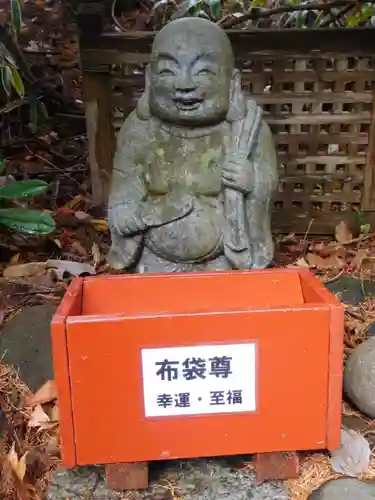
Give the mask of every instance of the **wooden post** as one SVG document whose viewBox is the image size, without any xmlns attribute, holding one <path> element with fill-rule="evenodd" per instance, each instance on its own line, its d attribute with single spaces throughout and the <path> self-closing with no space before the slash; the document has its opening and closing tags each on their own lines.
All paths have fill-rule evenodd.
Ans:
<svg viewBox="0 0 375 500">
<path fill-rule="evenodd" d="M 109 186 L 112 168 L 112 160 L 114 148 L 114 133 L 112 128 L 111 97 L 110 79 L 106 73 L 83 71 L 83 87 L 85 103 L 85 110 L 89 149 L 89 159 L 91 176 L 92 196 L 93 205 L 97 206 L 107 202 Z"/>
<path fill-rule="evenodd" d="M 107 202 L 112 166 L 112 160 L 114 148 L 114 134 L 112 124 L 111 93 L 110 64 L 104 64 L 94 65 L 90 62 L 86 63 L 83 50 L 87 40 L 99 39 L 103 25 L 104 5 L 97 3 L 85 3 L 80 5 L 78 16 L 78 22 L 81 33 L 80 40 L 80 53 L 83 76 L 83 87 L 86 121 L 89 149 L 89 160 L 91 176 L 92 200 L 93 205 L 97 206 Z"/>
</svg>

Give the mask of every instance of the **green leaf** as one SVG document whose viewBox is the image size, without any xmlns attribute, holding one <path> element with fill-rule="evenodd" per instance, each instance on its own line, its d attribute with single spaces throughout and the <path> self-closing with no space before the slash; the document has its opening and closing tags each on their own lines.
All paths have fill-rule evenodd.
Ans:
<svg viewBox="0 0 375 500">
<path fill-rule="evenodd" d="M 4 159 L 0 158 L 0 174 L 5 168 L 5 163 Z"/>
<path fill-rule="evenodd" d="M 40 235 L 49 234 L 55 230 L 55 223 L 51 215 L 41 211 L 33 210 L 26 208 L 5 208 L 0 210 L 0 223 L 22 233 L 26 233 L 32 235 Z"/>
<path fill-rule="evenodd" d="M 30 94 L 30 105 L 29 109 L 30 121 L 29 125 L 33 132 L 36 132 L 38 126 L 44 124 L 49 117 L 47 109 L 44 103 L 38 100 L 34 95 Z"/>
<path fill-rule="evenodd" d="M 216 21 L 217 19 L 218 21 L 220 17 L 221 7 L 221 0 L 206 0 L 206 2 L 209 6 L 212 19 Z"/>
<path fill-rule="evenodd" d="M 171 20 L 174 20 L 183 17 L 188 14 L 193 10 L 199 10 L 201 6 L 201 0 L 185 0 L 180 4 L 176 12 L 171 16 Z"/>
<path fill-rule="evenodd" d="M 36 196 L 40 194 L 45 191 L 48 185 L 45 181 L 39 180 L 23 180 L 21 181 L 15 181 L 8 184 L 3 187 L 0 187 L 0 198 L 5 198 L 9 199 L 16 198 L 21 198 L 33 196 Z"/>
<path fill-rule="evenodd" d="M 252 0 L 250 9 L 251 8 L 262 7 L 267 6 L 267 0 Z"/>
<path fill-rule="evenodd" d="M 0 71 L 1 83 L 4 90 L 8 96 L 10 96 L 11 88 L 11 83 L 12 73 L 8 65 L 7 65 L 0 67 Z"/>
<path fill-rule="evenodd" d="M 25 92 L 24 87 L 21 76 L 20 75 L 16 67 L 14 66 L 9 66 L 11 73 L 11 83 L 14 88 L 19 95 L 20 97 L 24 97 Z"/>
<path fill-rule="evenodd" d="M 4 106 L 0 108 L 0 114 L 5 114 L 10 112 L 28 103 L 29 103 L 29 99 L 25 98 L 18 98 L 20 99 L 15 99 L 9 102 Z"/>
<path fill-rule="evenodd" d="M 18 35 L 19 37 L 21 26 L 21 7 L 19 1 L 20 0 L 10 0 L 11 2 L 11 21 L 12 27 L 17 37 Z"/>
<path fill-rule="evenodd" d="M 346 24 L 347 27 L 358 27 L 360 20 L 357 14 L 353 16 L 348 16 Z"/>
<path fill-rule="evenodd" d="M 360 230 L 361 234 L 367 234 L 371 232 L 371 225 L 369 224 L 364 224 L 360 226 Z"/>
<path fill-rule="evenodd" d="M 39 120 L 43 123 L 49 116 L 48 111 L 44 103 L 43 102 L 38 100 L 37 103 L 37 111 Z"/>
</svg>

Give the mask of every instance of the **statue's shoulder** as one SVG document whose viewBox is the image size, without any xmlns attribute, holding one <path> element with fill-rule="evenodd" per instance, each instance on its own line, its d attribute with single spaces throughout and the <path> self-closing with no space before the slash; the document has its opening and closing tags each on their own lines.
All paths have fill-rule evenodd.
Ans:
<svg viewBox="0 0 375 500">
<path fill-rule="evenodd" d="M 127 116 L 118 133 L 118 146 L 123 146 L 127 144 L 133 144 L 139 142 L 140 145 L 144 146 L 149 136 L 149 124 L 148 120 L 143 120 L 138 117 L 136 110 L 134 110 Z"/>
</svg>

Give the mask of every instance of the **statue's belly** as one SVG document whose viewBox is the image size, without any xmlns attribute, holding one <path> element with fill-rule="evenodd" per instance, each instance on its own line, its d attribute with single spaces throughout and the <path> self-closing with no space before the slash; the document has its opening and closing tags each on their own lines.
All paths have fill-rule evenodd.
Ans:
<svg viewBox="0 0 375 500">
<path fill-rule="evenodd" d="M 186 217 L 157 228 L 150 229 L 147 234 L 146 239 L 146 244 L 149 249 L 168 260 L 176 262 L 198 262 L 207 258 L 212 257 L 220 253 L 222 245 L 223 212 L 220 204 L 210 205 L 203 202 L 195 201 L 194 210 Z"/>
</svg>

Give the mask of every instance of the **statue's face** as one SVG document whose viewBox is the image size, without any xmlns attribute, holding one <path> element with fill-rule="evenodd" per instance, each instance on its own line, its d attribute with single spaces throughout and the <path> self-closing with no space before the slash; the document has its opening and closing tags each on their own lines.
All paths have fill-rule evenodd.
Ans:
<svg viewBox="0 0 375 500">
<path fill-rule="evenodd" d="M 220 51 L 220 46 L 210 47 L 211 43 L 202 43 L 202 37 L 194 37 L 194 32 L 189 34 L 183 33 L 172 40 L 166 40 L 154 49 L 152 57 L 150 75 L 150 107 L 152 114 L 164 121 L 178 125 L 187 126 L 200 126 L 214 124 L 223 120 L 228 112 L 230 88 L 233 68 L 227 54 Z"/>
</svg>

